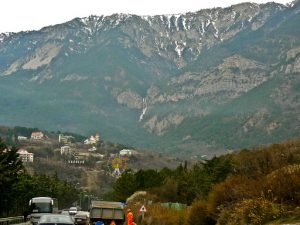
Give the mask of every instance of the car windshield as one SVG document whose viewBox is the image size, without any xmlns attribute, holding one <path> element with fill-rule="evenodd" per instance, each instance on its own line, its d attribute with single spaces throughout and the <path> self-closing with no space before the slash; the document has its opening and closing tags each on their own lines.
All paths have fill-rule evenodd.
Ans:
<svg viewBox="0 0 300 225">
<path fill-rule="evenodd" d="M 60 212 L 62 213 L 60 214 L 69 215 L 69 211 L 65 210 L 64 210 Z"/>
<path fill-rule="evenodd" d="M 51 215 L 44 215 L 40 218 L 39 223 L 42 224 L 44 223 L 48 223 L 52 224 L 53 223 L 58 224 L 56 223 L 65 224 L 73 224 L 73 222 L 70 216 L 66 215 L 57 215 L 53 214 Z"/>
</svg>

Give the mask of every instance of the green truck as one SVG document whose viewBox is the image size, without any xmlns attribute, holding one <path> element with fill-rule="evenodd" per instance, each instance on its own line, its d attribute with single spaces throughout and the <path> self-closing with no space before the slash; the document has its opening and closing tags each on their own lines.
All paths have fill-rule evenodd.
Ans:
<svg viewBox="0 0 300 225">
<path fill-rule="evenodd" d="M 114 220 L 116 225 L 123 225 L 125 221 L 125 217 L 124 204 L 120 202 L 100 201 L 92 201 L 91 203 L 89 213 L 90 211 L 89 224 L 90 225 L 95 225 L 97 221 L 101 221 L 102 222 L 106 225 L 110 225 L 112 221 L 113 220 Z"/>
</svg>

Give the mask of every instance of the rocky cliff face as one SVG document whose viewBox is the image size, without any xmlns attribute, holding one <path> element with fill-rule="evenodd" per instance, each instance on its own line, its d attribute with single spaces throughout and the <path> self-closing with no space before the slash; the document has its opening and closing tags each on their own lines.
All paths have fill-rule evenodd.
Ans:
<svg viewBox="0 0 300 225">
<path fill-rule="evenodd" d="M 184 66 L 189 62 L 196 60 L 203 50 L 210 48 L 219 43 L 230 39 L 242 31 L 247 29 L 256 30 L 265 24 L 268 20 L 279 12 L 283 11 L 286 7 L 282 5 L 273 3 L 262 5 L 246 3 L 223 9 L 219 8 L 202 10 L 195 13 L 191 13 L 175 15 L 141 16 L 120 14 L 115 14 L 111 16 L 92 16 L 85 18 L 78 18 L 64 24 L 45 28 L 36 32 L 28 32 L 16 34 L 1 34 L 0 38 L 3 53 L 13 50 L 19 49 L 19 55 L 15 54 L 11 56 L 9 61 L 10 67 L 6 68 L 8 64 L 0 66 L 6 76 L 16 71 L 16 69 L 36 69 L 44 65 L 49 65 L 51 61 L 59 52 L 66 56 L 79 54 L 83 54 L 94 46 L 98 46 L 102 44 L 108 45 L 113 41 L 119 42 L 124 49 L 137 48 L 144 55 L 148 58 L 162 58 L 170 62 L 180 68 Z M 61 42 L 65 48 L 61 49 Z"/>
<path fill-rule="evenodd" d="M 0 34 L 0 89 L 4 94 L 0 98 L 0 106 L 5 109 L 1 112 L 1 123 L 11 125 L 35 126 L 55 130 L 59 129 L 82 133 L 87 133 L 97 130 L 106 138 L 127 144 L 145 148 L 186 150 L 194 142 L 191 152 L 208 151 L 214 149 L 245 147 L 260 143 L 266 143 L 292 136 L 298 132 L 299 127 L 293 125 L 291 120 L 299 121 L 298 110 L 298 86 L 300 33 L 296 25 L 299 18 L 299 0 L 287 7 L 277 3 L 259 4 L 245 3 L 225 8 L 206 9 L 193 13 L 174 15 L 142 16 L 117 14 L 109 16 L 92 16 L 85 18 L 78 18 L 63 24 L 47 27 L 37 31 L 6 34 Z M 290 128 L 294 129 L 286 133 Z"/>
</svg>

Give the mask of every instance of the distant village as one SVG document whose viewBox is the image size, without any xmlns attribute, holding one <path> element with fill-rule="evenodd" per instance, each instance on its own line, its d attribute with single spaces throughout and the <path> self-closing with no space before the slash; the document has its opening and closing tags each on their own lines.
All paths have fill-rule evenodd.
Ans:
<svg viewBox="0 0 300 225">
<path fill-rule="evenodd" d="M 74 141 L 74 137 L 69 135 L 59 134 L 57 142 L 58 141 L 60 148 L 53 150 L 59 152 L 62 158 L 67 164 L 71 164 L 75 166 L 84 166 L 87 162 L 88 157 L 92 156 L 98 159 L 97 163 L 101 163 L 108 160 L 112 169 L 112 175 L 119 176 L 127 167 L 127 162 L 131 159 L 129 158 L 139 153 L 135 150 L 129 149 L 121 149 L 113 153 L 101 154 L 97 152 L 97 148 L 101 145 L 101 139 L 99 134 L 92 135 L 80 143 Z M 32 132 L 30 137 L 21 136 L 17 136 L 17 140 L 21 143 L 41 143 L 49 141 L 49 139 L 43 132 L 39 131 L 37 132 Z M 20 148 L 17 153 L 18 153 L 21 160 L 25 163 L 34 163 L 34 154 L 23 148 Z"/>
</svg>

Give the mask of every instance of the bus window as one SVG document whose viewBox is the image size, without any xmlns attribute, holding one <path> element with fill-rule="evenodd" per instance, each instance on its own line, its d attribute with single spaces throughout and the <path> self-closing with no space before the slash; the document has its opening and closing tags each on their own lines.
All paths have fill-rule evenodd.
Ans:
<svg viewBox="0 0 300 225">
<path fill-rule="evenodd" d="M 50 202 L 48 203 L 44 203 L 40 202 L 42 203 L 32 203 L 31 208 L 31 212 L 36 213 L 52 213 L 52 206 Z"/>
</svg>

